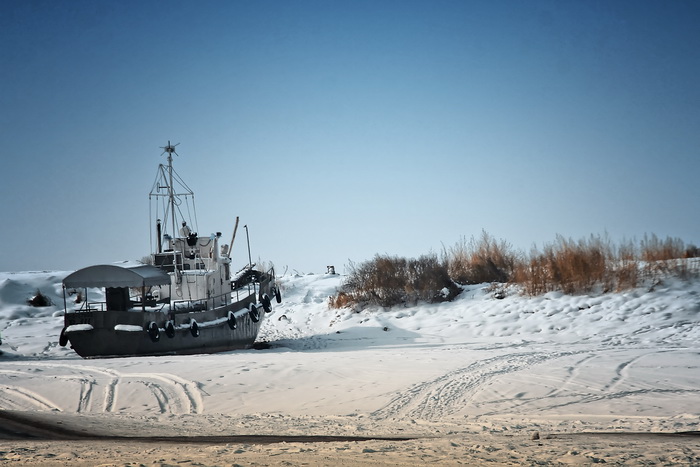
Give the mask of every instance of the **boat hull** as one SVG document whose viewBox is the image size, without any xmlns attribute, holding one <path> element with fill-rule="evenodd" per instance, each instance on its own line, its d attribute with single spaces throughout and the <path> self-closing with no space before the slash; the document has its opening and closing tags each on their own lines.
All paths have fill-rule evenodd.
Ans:
<svg viewBox="0 0 700 467">
<path fill-rule="evenodd" d="M 172 355 L 182 355 L 219 352 L 251 348 L 254 344 L 265 314 L 262 304 L 256 303 L 254 295 L 247 299 L 211 310 L 179 313 L 165 313 L 157 311 L 92 311 L 66 314 L 63 334 L 74 350 L 83 358 Z"/>
</svg>

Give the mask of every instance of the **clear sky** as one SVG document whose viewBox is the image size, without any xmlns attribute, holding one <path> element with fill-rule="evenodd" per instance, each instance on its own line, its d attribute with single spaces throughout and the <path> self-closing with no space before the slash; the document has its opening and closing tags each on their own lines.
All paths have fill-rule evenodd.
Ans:
<svg viewBox="0 0 700 467">
<path fill-rule="evenodd" d="M 322 272 L 332 263 L 340 273 L 346 264 L 370 259 L 377 253 L 417 257 L 486 231 L 524 251 L 562 235 L 576 239 L 606 232 L 614 239 L 640 238 L 647 232 L 700 244 L 700 1 L 504 1 L 110 1 L 53 1 L 1 0 L 0 7 L 0 213 L 2 220 L 0 271 L 66 269 L 141 257 L 150 253 L 148 195 L 166 142 L 180 143 L 174 166 L 196 193 L 200 235 L 220 231 L 229 239 L 237 215 L 249 228 L 253 257 L 301 272 Z M 237 242 L 233 252 L 244 263 L 245 245 Z"/>
</svg>

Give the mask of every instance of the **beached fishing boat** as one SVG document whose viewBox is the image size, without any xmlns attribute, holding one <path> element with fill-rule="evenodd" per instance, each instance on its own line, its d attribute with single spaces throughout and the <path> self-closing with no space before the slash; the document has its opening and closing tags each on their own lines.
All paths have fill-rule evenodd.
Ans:
<svg viewBox="0 0 700 467">
<path fill-rule="evenodd" d="M 149 197 L 152 215 L 158 218 L 154 225 L 155 239 L 154 252 L 147 263 L 129 262 L 90 266 L 74 272 L 63 279 L 64 303 L 64 324 L 58 343 L 63 346 L 69 344 L 83 358 L 128 356 L 210 353 L 249 348 L 254 344 L 266 312 L 272 312 L 272 300 L 281 302 L 280 291 L 276 284 L 274 270 L 261 271 L 256 269 L 250 258 L 250 245 L 248 240 L 248 264 L 236 274 L 231 274 L 231 253 L 238 225 L 237 217 L 230 245 L 221 244 L 221 232 L 205 236 L 199 235 L 189 227 L 196 226 L 196 212 L 194 208 L 194 194 L 175 171 L 172 164 L 175 147 L 169 143 L 163 148 L 167 158 L 167 165 L 161 164 Z M 195 221 L 183 219 L 183 212 L 191 213 Z"/>
</svg>

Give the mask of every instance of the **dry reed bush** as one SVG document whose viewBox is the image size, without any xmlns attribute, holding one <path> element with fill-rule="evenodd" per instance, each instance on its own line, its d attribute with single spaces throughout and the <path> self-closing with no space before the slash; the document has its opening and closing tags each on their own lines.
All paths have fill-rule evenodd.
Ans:
<svg viewBox="0 0 700 467">
<path fill-rule="evenodd" d="M 685 252 L 683 257 L 687 259 L 690 258 L 695 258 L 700 257 L 700 248 L 692 244 L 689 244 L 686 248 Z"/>
<path fill-rule="evenodd" d="M 513 282 L 520 285 L 523 289 L 523 293 L 527 295 L 534 296 L 541 295 L 552 290 L 554 286 L 551 280 L 547 264 L 546 257 L 534 250 L 529 257 L 519 265 L 514 274 Z"/>
<path fill-rule="evenodd" d="M 686 251 L 685 243 L 681 239 L 669 237 L 663 240 L 659 239 L 654 233 L 650 236 L 645 235 L 641 242 L 641 260 L 650 263 L 658 261 L 663 261 L 672 259 L 683 258 Z"/>
<path fill-rule="evenodd" d="M 613 263 L 613 273 L 615 280 L 615 290 L 618 291 L 636 288 L 640 283 L 641 277 L 638 259 L 638 249 L 633 241 L 625 241 L 618 247 L 615 260 Z"/>
<path fill-rule="evenodd" d="M 608 265 L 610 259 L 612 255 L 610 245 L 608 240 L 599 236 L 592 236 L 577 242 L 559 235 L 554 243 L 546 244 L 541 252 L 535 249 L 531 252 L 529 260 L 520 263 L 517 271 L 514 275 L 515 282 L 522 285 L 526 294 L 531 295 L 537 295 L 554 290 L 560 290 L 567 294 L 590 292 L 595 287 L 601 284 L 606 291 L 611 289 L 614 280 Z"/>
<path fill-rule="evenodd" d="M 686 258 L 689 250 L 681 239 L 669 237 L 662 240 L 653 234 L 650 236 L 645 235 L 641 242 L 640 247 L 641 252 L 640 259 L 643 263 L 643 276 L 654 283 L 660 282 L 662 276 L 669 275 L 675 275 L 682 278 L 688 278 L 692 272 L 688 267 L 688 261 L 679 261 L 679 258 Z"/>
<path fill-rule="evenodd" d="M 456 282 L 462 284 L 476 284 L 488 282 L 497 282 L 504 283 L 510 281 L 517 266 L 522 261 L 521 255 L 515 252 L 510 244 L 503 240 L 496 240 L 484 230 L 477 241 L 473 236 L 468 242 L 464 238 L 444 253 L 450 277 Z"/>
<path fill-rule="evenodd" d="M 357 305 L 361 307 L 372 305 L 387 307 L 403 304 L 414 304 L 420 301 L 433 303 L 452 299 L 461 291 L 450 278 L 446 267 L 433 254 L 414 259 L 377 255 L 374 259 L 357 265 L 350 263 L 349 273 L 337 294 L 329 299 L 329 306 L 337 308 Z"/>
<path fill-rule="evenodd" d="M 515 251 L 503 240 L 497 241 L 483 230 L 480 239 L 462 240 L 444 253 L 443 261 L 439 261 L 435 255 L 422 256 L 418 260 L 378 255 L 372 260 L 358 265 L 350 263 L 350 272 L 338 293 L 329 299 L 329 306 L 336 307 L 377 305 L 385 307 L 422 301 L 430 303 L 454 299 L 461 291 L 456 284 L 511 283 L 519 285 L 525 295 L 535 296 L 556 290 L 569 294 L 589 293 L 599 288 L 603 292 L 627 290 L 647 284 L 652 289 L 668 275 L 687 279 L 700 276 L 700 261 L 691 259 L 700 256 L 696 246 L 686 246 L 681 240 L 674 238 L 660 239 L 654 235 L 644 237 L 639 246 L 633 241 L 624 241 L 617 247 L 613 247 L 607 236 L 592 236 L 576 241 L 558 235 L 555 241 L 544 245 L 541 251 L 534 248 L 527 257 Z"/>
<path fill-rule="evenodd" d="M 350 294 L 340 291 L 335 295 L 329 297 L 329 308 L 341 308 L 348 307 L 352 306 L 354 302 Z"/>
<path fill-rule="evenodd" d="M 644 283 L 653 287 L 666 276 L 674 276 L 686 279 L 700 275 L 700 262 L 682 259 L 688 255 L 689 249 L 680 239 L 669 238 L 662 240 L 653 235 L 643 239 L 638 248 L 633 241 L 623 241 L 617 248 L 613 247 L 607 237 L 594 236 L 576 241 L 558 236 L 555 242 L 545 245 L 541 252 L 534 248 L 528 259 L 522 262 L 514 275 L 513 281 L 523 287 L 523 293 L 533 296 L 556 290 L 569 294 L 587 293 L 599 287 L 605 292 L 626 290 L 638 287 Z"/>
</svg>

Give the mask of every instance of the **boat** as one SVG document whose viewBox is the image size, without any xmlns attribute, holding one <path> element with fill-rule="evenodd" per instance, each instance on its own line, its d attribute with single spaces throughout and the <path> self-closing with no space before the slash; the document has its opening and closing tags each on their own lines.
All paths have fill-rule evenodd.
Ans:
<svg viewBox="0 0 700 467">
<path fill-rule="evenodd" d="M 127 262 L 89 266 L 67 275 L 63 280 L 64 324 L 58 340 L 61 346 L 69 345 L 82 358 L 174 355 L 222 352 L 253 347 L 266 313 L 272 312 L 272 301 L 281 302 L 280 288 L 276 285 L 274 268 L 260 270 L 252 263 L 247 224 L 248 263 L 234 275 L 231 271 L 233 245 L 238 227 L 237 217 L 230 245 L 222 244 L 220 231 L 205 237 L 198 235 L 190 226 L 197 228 L 193 193 L 173 168 L 174 146 L 169 141 L 162 154 L 167 154 L 167 165 L 159 164 L 156 179 L 149 195 L 151 214 L 157 217 L 151 237 L 151 254 L 142 262 Z M 184 212 L 190 214 L 190 220 L 184 219 Z"/>
</svg>

